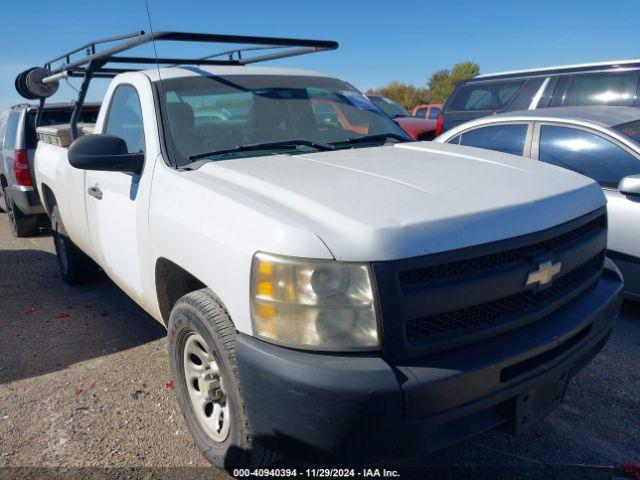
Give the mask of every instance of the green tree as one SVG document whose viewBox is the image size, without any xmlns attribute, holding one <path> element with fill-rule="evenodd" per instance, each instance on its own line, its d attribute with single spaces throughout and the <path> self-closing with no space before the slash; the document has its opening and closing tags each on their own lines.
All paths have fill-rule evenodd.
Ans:
<svg viewBox="0 0 640 480">
<path fill-rule="evenodd" d="M 451 91 L 449 87 L 449 80 L 450 72 L 445 69 L 436 72 L 431 76 L 427 84 L 428 97 L 430 102 L 435 103 L 442 103 L 447 97 Z"/>
<path fill-rule="evenodd" d="M 366 93 L 382 95 L 394 101 L 407 109 L 412 109 L 413 107 L 426 101 L 426 89 L 395 81 L 393 81 L 384 87 L 368 90 Z"/>
<path fill-rule="evenodd" d="M 468 61 L 455 64 L 451 70 L 440 70 L 434 73 L 430 78 L 428 82 L 428 86 L 427 95 L 431 103 L 443 103 L 454 89 L 456 82 L 470 78 L 476 75 L 480 72 L 480 68 L 478 64 Z"/>
</svg>

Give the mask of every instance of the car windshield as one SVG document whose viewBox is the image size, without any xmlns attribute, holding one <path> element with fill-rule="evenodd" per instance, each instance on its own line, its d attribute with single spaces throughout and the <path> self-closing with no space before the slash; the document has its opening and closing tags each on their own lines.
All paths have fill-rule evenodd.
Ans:
<svg viewBox="0 0 640 480">
<path fill-rule="evenodd" d="M 406 134 L 363 95 L 348 84 L 336 79 L 310 76 L 276 75 L 237 75 L 222 77 L 206 74 L 194 76 L 162 80 L 162 90 L 165 101 L 170 136 L 178 165 L 183 166 L 197 160 L 213 160 L 280 153 L 297 153 L 380 144 L 389 141 L 410 141 Z"/>
<path fill-rule="evenodd" d="M 640 143 L 640 120 L 634 121 L 614 126 L 613 128 L 618 131 L 622 133 L 636 142 Z"/>
<path fill-rule="evenodd" d="M 387 115 L 393 118 L 400 117 L 409 117 L 410 115 L 407 110 L 392 100 L 388 98 L 384 97 L 373 96 L 369 99 Z"/>
</svg>

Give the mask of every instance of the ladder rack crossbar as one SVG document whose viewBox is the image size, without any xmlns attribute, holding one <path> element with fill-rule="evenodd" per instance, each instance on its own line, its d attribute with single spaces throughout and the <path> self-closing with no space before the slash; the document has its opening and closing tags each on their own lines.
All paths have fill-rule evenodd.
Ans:
<svg viewBox="0 0 640 480">
<path fill-rule="evenodd" d="M 44 64 L 45 77 L 38 81 L 41 85 L 54 84 L 57 91 L 57 81 L 70 77 L 83 79 L 71 117 L 71 139 L 77 138 L 77 124 L 89 84 L 93 78 L 111 78 L 121 73 L 139 70 L 134 65 L 154 64 L 160 66 L 195 65 L 215 66 L 228 65 L 241 66 L 260 62 L 318 52 L 338 49 L 338 43 L 334 41 L 273 37 L 266 37 L 168 31 L 147 33 L 142 31 L 104 38 L 89 42 L 51 59 Z M 234 44 L 243 46 L 197 58 L 192 58 L 119 55 L 140 46 L 157 42 L 183 42 L 207 44 Z M 30 69 L 20 74 L 16 80 L 16 89 L 26 98 L 33 93 L 23 94 L 24 84 L 29 82 Z M 243 58 L 243 52 L 276 50 L 270 53 L 258 54 Z M 40 97 L 40 112 L 44 107 L 45 97 Z M 120 67 L 110 66 L 110 64 L 123 65 Z M 124 65 L 133 65 L 130 69 Z M 84 56 L 77 55 L 84 52 Z M 220 59 L 226 55 L 227 59 Z"/>
</svg>

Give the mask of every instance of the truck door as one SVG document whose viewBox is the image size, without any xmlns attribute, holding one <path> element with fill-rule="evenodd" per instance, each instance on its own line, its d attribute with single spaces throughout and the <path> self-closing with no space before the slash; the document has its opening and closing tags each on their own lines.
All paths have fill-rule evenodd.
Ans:
<svg viewBox="0 0 640 480">
<path fill-rule="evenodd" d="M 131 83 L 121 83 L 111 89 L 111 95 L 107 94 L 108 105 L 104 118 L 99 119 L 97 127 L 101 133 L 113 134 L 125 140 L 130 153 L 145 152 L 145 165 L 140 175 L 117 172 L 87 171 L 85 179 L 85 189 L 88 223 L 97 261 L 109 276 L 134 299 L 141 300 L 145 289 L 147 259 L 145 247 L 147 239 L 148 206 L 154 162 L 158 155 L 156 123 L 154 118 L 150 118 L 154 111 L 150 84 L 140 77 L 131 77 Z"/>
</svg>

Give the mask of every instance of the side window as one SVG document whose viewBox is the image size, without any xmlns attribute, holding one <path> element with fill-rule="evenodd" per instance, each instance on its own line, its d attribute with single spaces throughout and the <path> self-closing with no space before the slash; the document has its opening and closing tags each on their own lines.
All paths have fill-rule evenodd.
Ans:
<svg viewBox="0 0 640 480">
<path fill-rule="evenodd" d="M 19 111 L 14 111 L 9 114 L 7 118 L 6 126 L 4 134 L 3 147 L 5 149 L 12 150 L 16 148 L 17 138 L 17 132 L 21 115 Z"/>
<path fill-rule="evenodd" d="M 527 124 L 508 124 L 506 125 L 497 125 L 479 128 L 463 133 L 460 141 L 460 145 L 464 145 L 498 151 L 515 155 L 522 156 L 525 144 L 528 126 Z"/>
<path fill-rule="evenodd" d="M 459 145 L 460 144 L 461 136 L 462 135 L 457 135 L 457 136 L 448 141 L 447 143 Z"/>
<path fill-rule="evenodd" d="M 639 77 L 638 72 L 621 72 L 619 73 L 609 73 L 587 74 L 574 75 L 566 78 L 568 85 L 562 99 L 562 106 L 581 106 L 600 105 L 623 106 L 633 106 L 635 100 Z"/>
<path fill-rule="evenodd" d="M 494 82 L 465 85 L 459 89 L 447 106 L 447 111 L 467 111 L 490 110 L 503 110 L 507 105 L 525 83 L 524 79 L 516 81 Z"/>
<path fill-rule="evenodd" d="M 442 111 L 439 107 L 431 107 L 429 111 L 429 115 L 428 118 L 431 119 L 436 119 L 439 114 L 443 112 Z"/>
<path fill-rule="evenodd" d="M 592 178 L 603 186 L 610 187 L 616 187 L 622 178 L 629 175 L 640 174 L 640 161 L 625 150 L 614 143 L 598 135 L 582 130 L 573 128 L 548 125 L 542 125 L 540 135 L 540 147 L 539 160 L 572 170 Z"/>
<path fill-rule="evenodd" d="M 416 109 L 416 112 L 414 116 L 420 118 L 424 118 L 426 114 L 426 111 L 427 109 L 423 107 Z"/>
<path fill-rule="evenodd" d="M 129 153 L 145 152 L 145 142 L 141 108 L 138 94 L 134 87 L 129 85 L 120 85 L 114 93 L 105 123 L 104 133 L 112 134 L 120 137 L 126 142 Z"/>
</svg>

